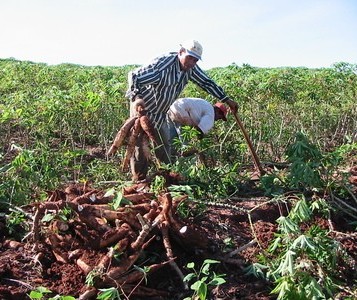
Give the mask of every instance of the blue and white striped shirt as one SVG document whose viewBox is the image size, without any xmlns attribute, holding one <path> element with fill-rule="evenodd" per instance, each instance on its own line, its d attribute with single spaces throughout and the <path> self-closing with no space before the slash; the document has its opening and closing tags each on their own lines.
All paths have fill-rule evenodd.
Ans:
<svg viewBox="0 0 357 300">
<path fill-rule="evenodd" d="M 190 80 L 199 86 L 208 93 L 224 102 L 228 97 L 220 86 L 219 86 L 205 74 L 203 70 L 196 65 L 191 69 L 187 71 L 181 71 L 177 52 L 158 57 L 149 64 L 138 68 L 128 74 L 129 88 L 126 95 L 132 100 L 137 95 L 141 95 L 145 103 L 148 115 L 155 127 L 159 129 L 163 123 L 170 106 L 178 97 L 188 82 Z"/>
</svg>

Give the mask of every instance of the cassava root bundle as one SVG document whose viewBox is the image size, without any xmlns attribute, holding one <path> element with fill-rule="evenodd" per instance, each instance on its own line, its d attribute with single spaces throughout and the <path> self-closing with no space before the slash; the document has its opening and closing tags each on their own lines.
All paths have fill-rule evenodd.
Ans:
<svg viewBox="0 0 357 300">
<path fill-rule="evenodd" d="M 125 154 L 122 165 L 122 170 L 125 171 L 127 170 L 131 158 L 135 150 L 135 145 L 141 145 L 143 153 L 148 161 L 152 159 L 150 146 L 150 142 L 155 145 L 156 144 L 155 133 L 153 126 L 149 118 L 146 113 L 144 102 L 141 100 L 135 102 L 134 106 L 136 113 L 136 115 L 127 119 L 121 127 L 118 132 L 110 148 L 107 153 L 108 156 L 115 154 L 119 148 L 127 142 L 127 146 Z"/>
</svg>

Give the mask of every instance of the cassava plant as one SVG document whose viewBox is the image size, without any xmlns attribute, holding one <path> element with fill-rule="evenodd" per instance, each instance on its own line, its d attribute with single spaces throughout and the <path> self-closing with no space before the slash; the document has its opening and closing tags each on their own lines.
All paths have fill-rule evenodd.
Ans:
<svg viewBox="0 0 357 300">
<path fill-rule="evenodd" d="M 99 291 L 98 295 L 96 299 L 101 300 L 118 300 L 122 299 L 120 296 L 120 294 L 117 288 L 111 287 L 109 288 L 107 288 L 99 289 Z"/>
<path fill-rule="evenodd" d="M 187 264 L 188 269 L 192 270 L 192 272 L 185 276 L 183 280 L 185 282 L 193 282 L 190 287 L 194 292 L 191 298 L 185 298 L 185 300 L 194 299 L 206 300 L 209 294 L 209 290 L 211 287 L 215 287 L 220 285 L 226 282 L 224 278 L 226 276 L 223 274 L 216 274 L 211 268 L 214 264 L 218 264 L 219 262 L 215 260 L 209 259 L 205 259 L 198 271 L 196 268 L 195 263 L 192 262 Z"/>
<path fill-rule="evenodd" d="M 343 277 L 342 271 L 344 267 L 354 262 L 343 250 L 339 242 L 329 236 L 329 231 L 321 227 L 310 222 L 316 213 L 324 213 L 328 205 L 324 200 L 320 199 L 309 202 L 302 195 L 299 200 L 295 203 L 290 212 L 287 216 L 282 216 L 277 219 L 278 227 L 278 231 L 268 250 L 266 255 L 260 257 L 260 263 L 252 265 L 247 269 L 248 273 L 254 275 L 266 278 L 274 283 L 274 287 L 270 293 L 277 294 L 277 299 L 282 300 L 295 299 L 299 300 L 316 299 L 333 299 L 339 289 L 344 284 L 340 281 Z"/>
<path fill-rule="evenodd" d="M 310 142 L 305 134 L 298 132 L 295 136 L 294 142 L 287 148 L 286 153 L 287 159 L 290 164 L 289 170 L 289 174 L 287 178 L 288 183 L 291 188 L 305 189 L 317 188 L 321 188 L 323 185 L 323 181 L 321 175 L 322 159 L 322 155 L 320 151 L 316 145 Z"/>
<path fill-rule="evenodd" d="M 324 157 L 317 145 L 311 143 L 306 135 L 301 132 L 297 132 L 294 139 L 291 144 L 289 144 L 285 152 L 286 159 L 289 164 L 287 170 L 281 170 L 275 169 L 261 178 L 261 186 L 267 195 L 281 194 L 287 190 L 310 191 L 324 188 L 326 186 L 325 179 Z"/>
<path fill-rule="evenodd" d="M 45 300 L 43 299 L 52 300 L 75 300 L 75 297 L 71 296 L 56 295 L 52 297 L 47 296 L 54 293 L 53 292 L 47 288 L 42 286 L 40 286 L 30 292 L 29 295 L 28 295 L 31 300 L 36 300 L 34 299 L 41 300 Z"/>
<path fill-rule="evenodd" d="M 195 129 L 188 126 L 183 126 L 182 129 L 181 139 L 176 139 L 174 143 L 177 151 L 182 153 L 171 167 L 174 170 L 184 176 L 192 187 L 197 198 L 222 198 L 227 197 L 235 192 L 237 188 L 237 184 L 239 177 L 237 173 L 238 169 L 238 164 L 224 164 L 219 160 L 215 159 L 220 146 L 213 141 L 213 133 L 203 137 L 199 137 L 199 132 Z"/>
</svg>

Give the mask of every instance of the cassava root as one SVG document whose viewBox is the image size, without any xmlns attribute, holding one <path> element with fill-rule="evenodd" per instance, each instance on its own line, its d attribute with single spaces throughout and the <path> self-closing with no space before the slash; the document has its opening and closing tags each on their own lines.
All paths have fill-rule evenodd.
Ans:
<svg viewBox="0 0 357 300">
<path fill-rule="evenodd" d="M 155 130 L 149 118 L 146 114 L 145 106 L 143 100 L 135 106 L 136 112 L 136 116 L 128 118 L 121 127 L 117 133 L 113 142 L 111 146 L 107 152 L 107 156 L 113 155 L 117 152 L 119 148 L 125 144 L 125 141 L 127 141 L 127 146 L 126 150 L 122 164 L 122 170 L 127 172 L 129 164 L 131 158 L 135 150 L 135 145 L 141 145 L 143 151 L 144 157 L 148 160 L 152 160 L 149 140 L 154 146 L 156 143 L 155 134 Z"/>
</svg>

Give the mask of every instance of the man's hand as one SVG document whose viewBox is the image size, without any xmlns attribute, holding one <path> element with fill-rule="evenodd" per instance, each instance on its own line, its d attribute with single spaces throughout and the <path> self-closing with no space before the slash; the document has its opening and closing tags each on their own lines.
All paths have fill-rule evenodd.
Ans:
<svg viewBox="0 0 357 300">
<path fill-rule="evenodd" d="M 146 112 L 145 103 L 143 99 L 138 97 L 134 99 L 136 100 L 132 102 L 134 103 L 132 104 L 136 112 L 140 115 L 144 115 Z"/>
<path fill-rule="evenodd" d="M 237 113 L 238 107 L 238 106 L 237 102 L 232 100 L 233 99 L 227 99 L 225 102 L 229 107 L 234 114 Z"/>
<path fill-rule="evenodd" d="M 198 131 L 199 135 L 198 133 L 198 138 L 201 139 L 204 137 L 204 133 L 202 131 L 198 126 L 194 126 L 194 128 Z"/>
</svg>

